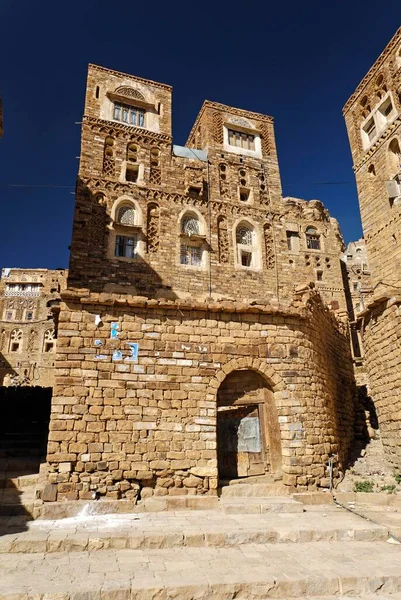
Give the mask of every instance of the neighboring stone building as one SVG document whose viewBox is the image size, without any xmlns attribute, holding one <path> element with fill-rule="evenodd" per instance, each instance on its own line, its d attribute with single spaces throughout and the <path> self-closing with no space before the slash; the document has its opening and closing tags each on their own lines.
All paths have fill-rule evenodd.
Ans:
<svg viewBox="0 0 401 600">
<path fill-rule="evenodd" d="M 345 263 L 348 276 L 350 296 L 351 302 L 351 307 L 349 311 L 351 320 L 354 320 L 357 314 L 365 309 L 373 293 L 371 275 L 368 260 L 366 245 L 363 238 L 353 242 L 348 243 L 343 259 Z"/>
<path fill-rule="evenodd" d="M 397 466 L 401 467 L 401 375 L 401 349 L 400 345 L 401 329 L 401 230 L 400 226 L 401 206 L 401 32 L 400 28 L 345 105 L 344 112 L 351 148 L 358 191 L 364 236 L 368 253 L 373 295 L 363 310 L 357 315 L 363 340 L 366 367 L 369 379 L 369 388 L 377 410 L 383 442 L 389 459 Z"/>
<path fill-rule="evenodd" d="M 59 303 L 61 290 L 65 289 L 67 272 L 63 270 L 4 268 L 1 275 L 0 286 L 0 385 L 7 385 L 52 387 L 53 383 L 55 352 L 55 319 L 54 309 Z"/>
<path fill-rule="evenodd" d="M 363 359 L 363 346 L 360 331 L 356 320 L 357 316 L 367 305 L 373 293 L 370 271 L 368 261 L 366 246 L 362 237 L 360 240 L 349 243 L 343 257 L 344 267 L 344 285 L 350 322 L 351 345 L 354 363 L 357 386 L 368 386 L 368 381 Z"/>
<path fill-rule="evenodd" d="M 274 472 L 289 488 L 308 489 L 329 485 L 326 465 L 330 454 L 339 455 L 333 477 L 344 467 L 353 433 L 355 391 L 340 257 L 345 247 L 337 224 L 320 202 L 282 197 L 272 117 L 205 101 L 184 148 L 171 145 L 171 87 L 90 64 L 88 76 L 68 287 L 62 294 L 57 347 L 56 376 L 48 446 L 49 482 L 55 486 L 46 496 L 60 499 L 93 498 L 93 493 L 118 498 L 150 495 L 215 494 L 220 480 Z"/>
</svg>

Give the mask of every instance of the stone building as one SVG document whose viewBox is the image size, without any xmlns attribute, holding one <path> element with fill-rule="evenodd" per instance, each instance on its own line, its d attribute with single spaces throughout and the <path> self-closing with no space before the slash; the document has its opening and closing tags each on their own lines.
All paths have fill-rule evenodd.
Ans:
<svg viewBox="0 0 401 600">
<path fill-rule="evenodd" d="M 345 247 L 337 223 L 320 202 L 282 197 L 272 117 L 208 101 L 204 102 L 184 148 L 171 144 L 171 87 L 90 64 L 87 83 L 69 274 L 60 309 L 56 369 L 48 448 L 49 484 L 45 497 L 61 499 L 92 498 L 94 494 L 128 498 L 151 495 L 215 494 L 220 482 L 231 478 L 273 474 L 292 490 L 328 486 L 327 463 L 330 454 L 338 455 L 334 477 L 343 469 L 352 437 L 354 413 L 354 382 L 340 257 Z"/>
<path fill-rule="evenodd" d="M 56 334 L 53 308 L 59 304 L 61 291 L 66 285 L 66 270 L 4 268 L 1 273 L 0 288 L 0 386 L 29 386 L 52 387 L 54 371 Z"/>
<path fill-rule="evenodd" d="M 356 382 L 358 386 L 368 385 L 368 380 L 363 358 L 363 346 L 360 332 L 357 321 L 357 316 L 367 305 L 373 293 L 370 271 L 368 261 L 366 245 L 363 238 L 354 242 L 350 242 L 343 256 L 344 268 L 344 286 L 350 323 L 350 328 L 351 346 L 354 363 Z"/>
<path fill-rule="evenodd" d="M 401 379 L 400 375 L 401 355 L 400 340 L 401 332 L 401 285 L 400 278 L 401 260 L 400 231 L 401 196 L 401 32 L 400 28 L 358 86 L 345 105 L 344 112 L 351 148 L 358 191 L 364 236 L 368 253 L 373 295 L 358 316 L 358 320 L 363 339 L 366 366 L 369 378 L 370 390 L 377 410 L 383 442 L 389 459 L 396 466 L 401 467 Z"/>
</svg>

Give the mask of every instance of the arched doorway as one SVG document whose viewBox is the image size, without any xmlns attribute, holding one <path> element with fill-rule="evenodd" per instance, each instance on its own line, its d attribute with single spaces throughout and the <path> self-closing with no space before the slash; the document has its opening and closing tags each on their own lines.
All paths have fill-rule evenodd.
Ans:
<svg viewBox="0 0 401 600">
<path fill-rule="evenodd" d="M 273 392 L 265 380 L 258 372 L 247 369 L 239 369 L 230 373 L 222 382 L 217 392 L 217 431 L 219 478 L 224 480 L 236 478 L 276 473 L 281 470 L 281 441 L 277 410 L 275 405 Z"/>
</svg>

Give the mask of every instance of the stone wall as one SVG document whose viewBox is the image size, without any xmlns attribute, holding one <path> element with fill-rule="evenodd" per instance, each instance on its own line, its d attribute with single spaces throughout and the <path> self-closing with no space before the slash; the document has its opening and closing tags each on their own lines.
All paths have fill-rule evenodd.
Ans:
<svg viewBox="0 0 401 600">
<path fill-rule="evenodd" d="M 362 323 L 366 366 L 369 376 L 369 390 L 374 400 L 380 426 L 380 432 L 387 457 L 392 464 L 399 469 L 401 468 L 401 449 L 400 434 L 401 412 L 401 381 L 400 377 L 401 359 L 401 316 L 400 311 L 401 299 L 397 296 L 379 301 L 367 310 Z"/>
<path fill-rule="evenodd" d="M 228 374 L 238 369 L 257 371 L 273 393 L 281 439 L 283 481 L 289 488 L 310 489 L 328 485 L 326 465 L 330 453 L 339 453 L 339 463 L 335 475 L 341 470 L 347 455 L 353 429 L 354 393 L 352 366 L 346 329 L 323 305 L 317 293 L 309 292 L 290 307 L 249 306 L 236 304 L 152 301 L 124 296 L 89 295 L 78 300 L 73 294 L 66 295 L 61 309 L 57 357 L 57 375 L 52 407 L 48 450 L 49 482 L 57 487 L 58 499 L 92 498 L 96 494 L 117 498 L 136 496 L 140 487 L 142 497 L 152 494 L 215 494 L 218 483 L 216 424 L 216 400 L 219 388 Z M 138 358 L 132 357 L 129 343 L 138 343 Z M 100 313 L 101 322 L 97 327 L 95 317 Z"/>
</svg>

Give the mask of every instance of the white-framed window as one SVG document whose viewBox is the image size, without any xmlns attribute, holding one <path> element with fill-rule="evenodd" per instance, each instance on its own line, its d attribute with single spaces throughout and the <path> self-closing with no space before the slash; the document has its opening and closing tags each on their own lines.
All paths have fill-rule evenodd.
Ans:
<svg viewBox="0 0 401 600">
<path fill-rule="evenodd" d="M 6 309 L 4 312 L 4 320 L 6 321 L 10 321 L 14 320 L 15 316 L 15 310 Z"/>
<path fill-rule="evenodd" d="M 33 320 L 33 316 L 34 314 L 33 310 L 26 309 L 24 313 L 24 320 L 29 321 Z"/>
<path fill-rule="evenodd" d="M 137 236 L 130 236 L 116 235 L 115 242 L 115 257 L 134 258 L 137 256 L 137 252 L 138 240 Z"/>
<path fill-rule="evenodd" d="M 52 352 L 54 351 L 55 339 L 55 331 L 52 329 L 50 329 L 45 331 L 44 335 L 43 344 L 43 351 L 46 353 Z"/>
<path fill-rule="evenodd" d="M 305 234 L 306 236 L 306 243 L 307 249 L 319 250 L 321 249 L 320 236 L 320 235 L 315 227 L 307 227 Z"/>
<path fill-rule="evenodd" d="M 383 84 L 377 91 L 377 97 L 379 101 L 372 111 L 368 104 L 363 110 L 363 114 L 366 118 L 361 125 L 361 134 L 363 146 L 365 150 L 374 142 L 394 119 L 398 115 L 390 92 L 387 92 L 387 87 Z"/>
<path fill-rule="evenodd" d="M 144 109 L 126 105 L 115 102 L 113 109 L 113 119 L 120 122 L 127 124 L 132 125 L 139 127 L 145 127 L 145 111 Z"/>
<path fill-rule="evenodd" d="M 18 329 L 14 329 L 11 333 L 10 337 L 9 350 L 11 352 L 18 352 L 22 350 L 22 342 L 23 334 L 22 330 Z"/>
<path fill-rule="evenodd" d="M 202 267 L 204 262 L 204 238 L 202 225 L 199 216 L 193 212 L 187 212 L 181 217 L 180 228 L 181 239 L 180 246 L 180 264 L 195 267 Z"/>
<path fill-rule="evenodd" d="M 235 146 L 235 147 L 253 151 L 255 150 L 255 134 L 246 133 L 242 131 L 234 130 L 236 129 L 227 128 L 228 134 L 228 142 L 230 146 Z"/>
<path fill-rule="evenodd" d="M 286 230 L 287 250 L 295 252 L 299 251 L 300 247 L 300 242 L 299 233 L 294 231 L 292 231 Z"/>
<path fill-rule="evenodd" d="M 377 133 L 375 120 L 372 116 L 366 123 L 363 127 L 363 130 L 366 135 L 369 142 L 372 142 L 376 135 Z"/>
<path fill-rule="evenodd" d="M 236 229 L 236 239 L 237 261 L 238 266 L 247 268 L 251 268 L 256 266 L 255 232 L 252 226 L 247 223 L 240 223 Z"/>
<path fill-rule="evenodd" d="M 198 267 L 202 267 L 202 257 L 203 251 L 201 246 L 197 245 L 181 244 L 180 249 L 180 263 L 183 265 L 188 265 Z"/>
</svg>

